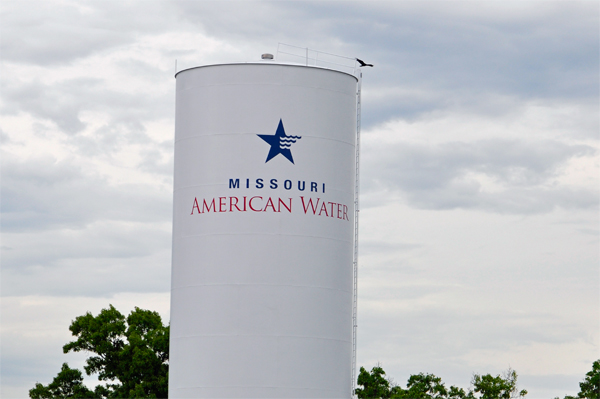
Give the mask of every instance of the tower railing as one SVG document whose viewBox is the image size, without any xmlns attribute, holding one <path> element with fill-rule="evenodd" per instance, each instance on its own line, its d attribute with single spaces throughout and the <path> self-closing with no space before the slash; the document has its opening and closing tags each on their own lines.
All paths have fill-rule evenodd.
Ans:
<svg viewBox="0 0 600 399">
<path fill-rule="evenodd" d="M 352 74 L 358 77 L 359 70 L 356 58 L 341 56 L 304 47 L 295 46 L 278 42 L 276 60 L 282 62 L 291 62 L 301 64 L 308 66 L 317 66 L 341 71 Z"/>
</svg>

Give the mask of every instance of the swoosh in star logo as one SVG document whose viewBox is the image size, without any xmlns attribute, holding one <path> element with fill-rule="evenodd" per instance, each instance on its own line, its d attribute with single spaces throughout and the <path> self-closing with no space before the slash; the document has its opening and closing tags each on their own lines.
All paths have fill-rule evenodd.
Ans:
<svg viewBox="0 0 600 399">
<path fill-rule="evenodd" d="M 290 148 L 297 140 L 301 139 L 301 136 L 290 136 L 286 135 L 281 118 L 278 126 L 275 135 L 257 135 L 271 146 L 265 163 L 269 161 L 279 154 L 283 155 L 286 158 L 294 165 L 294 161 L 291 152 Z"/>
</svg>

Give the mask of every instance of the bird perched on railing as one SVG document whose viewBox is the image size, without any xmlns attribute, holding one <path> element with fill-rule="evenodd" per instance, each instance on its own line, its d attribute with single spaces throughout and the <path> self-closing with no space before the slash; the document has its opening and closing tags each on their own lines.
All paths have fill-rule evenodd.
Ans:
<svg viewBox="0 0 600 399">
<path fill-rule="evenodd" d="M 358 61 L 360 65 L 360 67 L 368 66 L 369 67 L 373 67 L 373 64 L 368 64 L 363 61 L 360 59 L 356 58 L 356 61 Z"/>
</svg>

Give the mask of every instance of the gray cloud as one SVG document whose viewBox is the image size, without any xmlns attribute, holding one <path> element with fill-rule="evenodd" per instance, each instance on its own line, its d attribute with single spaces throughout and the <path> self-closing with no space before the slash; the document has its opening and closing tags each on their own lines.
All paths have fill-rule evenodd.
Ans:
<svg viewBox="0 0 600 399">
<path fill-rule="evenodd" d="M 15 114 L 19 112 L 26 112 L 35 117 L 52 121 L 64 132 L 70 134 L 78 133 L 86 127 L 80 115 L 83 111 L 92 110 L 105 112 L 109 115 L 112 127 L 106 129 L 114 129 L 116 125 L 121 124 L 138 133 L 143 131 L 142 121 L 149 121 L 160 118 L 171 117 L 171 108 L 162 106 L 166 99 L 171 93 L 154 93 L 118 92 L 106 89 L 106 84 L 102 79 L 92 78 L 79 78 L 66 80 L 50 84 L 45 84 L 36 79 L 30 82 L 23 82 L 16 80 L 4 81 L 3 93 L 5 98 L 3 109 L 4 114 Z"/>
<path fill-rule="evenodd" d="M 111 19 L 108 14 L 101 15 L 96 11 L 91 13 L 88 7 L 78 7 L 73 4 L 65 4 L 59 5 L 41 1 L 33 2 L 27 2 L 28 6 L 27 12 L 22 12 L 16 2 L 8 1 L 3 6 L 2 53 L 5 61 L 32 63 L 40 65 L 63 64 L 99 51 L 130 42 L 134 37 L 132 32 L 114 29 L 116 19 Z M 53 15 L 53 19 L 48 19 L 49 14 Z M 78 34 L 73 34 L 73 30 L 77 30 Z"/>
<path fill-rule="evenodd" d="M 51 120 L 60 128 L 67 133 L 75 133 L 85 129 L 85 124 L 80 120 L 79 115 L 86 99 L 81 93 L 91 89 L 101 87 L 101 82 L 97 79 L 79 79 L 54 86 L 54 90 L 39 81 L 34 81 L 28 84 L 24 84 L 20 82 L 7 82 L 2 89 L 6 100 L 3 112 L 15 114 L 21 111 L 27 112 L 36 117 Z M 73 90 L 79 91 L 80 95 L 74 95 Z"/>
<path fill-rule="evenodd" d="M 0 144 L 6 144 L 10 142 L 11 140 L 9 136 L 4 130 L 0 128 Z"/>
<path fill-rule="evenodd" d="M 65 18 L 50 24 L 43 21 L 44 3 L 32 15 L 20 13 L 8 20 L 12 25 L 4 30 L 18 38 L 40 38 L 19 45 L 17 40 L 5 40 L 6 49 L 3 53 L 6 60 L 16 59 L 48 64 L 55 60 L 68 60 L 89 55 L 93 51 L 119 46 L 134 40 L 134 33 L 152 34 L 166 31 L 190 32 L 199 31 L 210 37 L 233 41 L 249 53 L 241 57 L 251 59 L 266 51 L 274 51 L 275 40 L 302 45 L 350 56 L 358 56 L 376 64 L 376 68 L 365 70 L 365 93 L 363 126 L 368 127 L 394 117 L 412 120 L 439 109 L 471 108 L 484 113 L 504 113 L 515 107 L 520 100 L 539 99 L 585 100 L 598 104 L 598 27 L 596 3 L 548 3 L 524 6 L 516 13 L 495 4 L 430 2 L 415 4 L 293 2 L 279 3 L 255 2 L 203 2 L 173 1 L 169 2 L 146 2 L 142 16 L 132 5 L 101 2 L 86 3 L 86 7 L 64 6 Z M 201 57 L 203 50 L 192 43 L 173 43 L 171 49 L 164 49 L 165 56 L 170 58 L 179 56 Z M 131 61 L 126 67 L 142 73 L 156 74 L 138 61 Z M 513 98 L 501 104 L 489 97 L 490 92 Z M 70 43 L 62 36 L 76 28 L 79 34 L 67 36 L 80 42 Z M 114 15 L 135 15 L 135 18 L 114 18 Z M 112 34 L 124 42 L 114 43 Z M 35 49 L 38 41 L 45 51 Z M 27 51 L 32 54 L 21 54 L 16 50 Z M 304 40 L 297 43 L 299 34 Z"/>
<path fill-rule="evenodd" d="M 163 143 L 168 150 L 168 156 L 164 156 L 166 151 L 161 151 L 158 149 L 151 149 L 141 152 L 142 160 L 139 165 L 140 169 L 146 172 L 154 174 L 158 176 L 162 176 L 164 181 L 170 185 L 172 185 L 173 168 L 174 163 L 173 150 L 173 142 Z"/>
<path fill-rule="evenodd" d="M 83 173 L 80 167 L 68 161 L 55 162 L 52 158 L 29 160 L 25 162 L 10 158 L 9 154 L 4 154 L 2 170 L 2 228 L 5 232 L 67 228 L 79 228 L 98 220 L 149 221 L 169 221 L 171 217 L 171 196 L 169 191 L 163 192 L 163 186 L 155 187 L 131 184 L 113 187 L 100 177 Z"/>
<path fill-rule="evenodd" d="M 168 292 L 170 288 L 170 232 L 149 225 L 126 229 L 116 224 L 108 226 L 114 230 L 93 228 L 78 232 L 37 235 L 8 235 L 7 240 L 14 245 L 14 255 L 7 251 L 3 254 L 2 291 L 2 296 L 45 295 L 58 297 L 65 296 L 108 297 L 120 293 Z"/>
<path fill-rule="evenodd" d="M 365 87 L 363 107 L 363 126 L 368 127 L 394 117 L 411 120 L 441 109 L 472 109 L 487 114 L 503 114 L 519 106 L 520 102 L 535 99 L 584 100 L 598 104 L 598 21 L 596 17 L 599 11 L 597 3 L 529 3 L 521 6 L 517 12 L 509 6 L 492 3 L 451 2 L 395 3 L 380 2 L 361 3 L 313 2 L 259 3 L 240 3 L 172 2 L 182 18 L 190 24 L 199 24 L 208 35 L 225 38 L 247 46 L 265 45 L 272 39 L 362 58 L 376 65 L 364 70 Z M 490 93 L 511 99 L 499 104 Z M 245 8 L 252 13 L 253 19 L 243 18 Z M 295 42 L 300 34 L 303 43 Z"/>
<path fill-rule="evenodd" d="M 510 351 L 516 346 L 523 348 L 534 344 L 561 345 L 576 342 L 585 338 L 578 327 L 555 315 L 518 311 L 513 312 L 493 310 L 486 313 L 472 312 L 464 309 L 426 309 L 421 308 L 413 310 L 398 310 L 383 312 L 359 312 L 360 340 L 363 355 L 367 353 L 377 354 L 375 358 L 362 358 L 359 364 L 372 366 L 377 362 L 382 362 L 384 369 L 398 382 L 405 382 L 409 375 L 421 372 L 433 373 L 441 377 L 448 384 L 457 383 L 466 388 L 473 372 L 481 374 L 500 372 L 495 359 L 486 359 L 484 354 L 477 366 L 465 359 L 469 354 L 481 351 L 488 354 Z M 529 390 L 541 387 L 525 385 L 520 386 Z M 502 364 L 504 370 L 511 364 Z"/>
<path fill-rule="evenodd" d="M 73 2 L 60 3 L 50 3 L 46 1 L 27 1 L 25 11 L 18 1 L 8 1 L 3 3 L 2 11 L 3 17 L 1 48 L 3 61 L 32 64 L 42 66 L 63 65 L 94 54 L 103 53 L 135 41 L 139 32 L 160 32 L 176 21 L 168 17 L 172 14 L 163 12 L 163 2 L 147 1 L 141 9 L 137 3 L 119 2 L 91 1 L 84 3 Z"/>
<path fill-rule="evenodd" d="M 255 43 L 268 40 L 272 46 L 274 40 L 296 37 L 300 33 L 304 33 L 305 38 L 309 40 L 322 35 L 324 29 L 329 29 L 329 25 L 319 25 L 314 22 L 319 20 L 312 11 L 310 3 L 296 2 L 290 2 L 285 6 L 272 2 L 221 2 L 217 1 L 207 2 L 169 1 L 170 5 L 179 18 L 189 26 L 193 26 L 212 37 L 238 41 L 242 43 L 248 43 L 250 38 Z M 250 14 L 253 18 L 247 18 Z M 257 57 L 261 54 L 257 53 Z"/>
<path fill-rule="evenodd" d="M 130 263 L 131 259 L 147 257 L 158 251 L 170 249 L 170 240 L 168 224 L 110 222 L 102 221 L 76 230 L 72 229 L 5 233 L 3 248 L 3 271 L 13 269 L 19 272 L 29 272 L 47 267 L 51 270 L 63 267 L 71 260 L 79 260 L 87 264 L 86 271 L 93 272 L 96 260 L 104 260 L 109 265 Z M 119 279 L 118 273 L 114 278 Z M 100 266 L 105 266 L 101 261 Z M 163 266 L 168 267 L 168 262 Z"/>
<path fill-rule="evenodd" d="M 389 317 L 389 314 L 371 315 L 365 315 L 363 322 L 371 328 L 382 322 L 399 327 L 387 331 L 395 340 L 407 342 L 402 337 L 421 337 L 412 339 L 412 344 L 418 344 L 423 347 L 433 340 L 443 340 L 448 343 L 444 346 L 456 355 L 463 353 L 467 350 L 486 349 L 494 349 L 503 350 L 517 342 L 521 345 L 527 345 L 535 342 L 558 343 L 570 342 L 586 338 L 575 325 L 564 329 L 564 321 L 549 313 L 545 314 L 518 311 L 506 311 L 474 312 L 469 313 L 462 309 L 443 309 L 424 309 L 401 311 L 397 311 L 393 317 L 403 320 L 402 328 L 398 323 L 376 319 Z M 455 322 L 461 320 L 460 324 Z"/>
<path fill-rule="evenodd" d="M 551 179 L 557 177 L 562 167 L 570 158 L 595 155 L 596 151 L 592 147 L 580 145 L 569 145 L 554 141 L 529 142 L 497 139 L 469 142 L 450 142 L 437 145 L 412 144 L 407 142 L 388 146 L 383 151 L 374 143 L 366 142 L 364 155 L 363 191 L 368 200 L 369 193 L 384 190 L 401 191 L 412 206 L 425 209 L 476 208 L 502 213 L 527 213 L 548 212 L 559 206 L 565 208 L 592 208 L 598 205 L 598 192 L 592 188 L 573 188 L 551 184 Z M 499 186 L 501 190 L 487 191 L 470 173 L 481 173 Z"/>
<path fill-rule="evenodd" d="M 422 244 L 410 243 L 404 243 L 400 242 L 388 243 L 380 241 L 370 240 L 361 240 L 360 246 L 360 250 L 361 256 L 367 256 L 373 254 L 379 254 L 394 255 L 398 252 L 405 252 L 414 250 L 422 247 Z"/>
<path fill-rule="evenodd" d="M 464 2 L 445 3 L 441 2 L 426 2 L 415 6 L 406 3 L 395 8 L 361 7 L 363 26 L 353 29 L 357 44 L 370 48 L 381 57 L 384 68 L 395 69 L 399 74 L 381 73 L 378 77 L 390 77 L 409 84 L 416 82 L 427 87 L 462 91 L 467 88 L 481 92 L 483 88 L 535 97 L 542 95 L 571 95 L 597 98 L 598 88 L 589 82 L 597 82 L 598 53 L 591 57 L 590 52 L 598 46 L 598 36 L 592 33 L 598 29 L 598 22 L 594 15 L 599 5 L 588 3 L 567 4 L 563 3 L 530 4 L 522 8 L 518 14 L 507 8 L 502 10 L 495 4 Z M 381 46 L 368 46 L 368 43 L 381 43 Z M 378 24 L 371 23 L 376 15 Z M 399 51 L 389 51 L 390 45 Z M 350 36 L 350 26 L 346 33 Z"/>
<path fill-rule="evenodd" d="M 446 2 L 424 2 L 419 4 L 401 3 L 391 6 L 380 3 L 361 4 L 309 3 L 318 19 L 327 19 L 335 37 L 362 58 L 375 64 L 375 68 L 364 70 L 365 96 L 363 104 L 364 126 L 368 127 L 392 116 L 411 120 L 441 109 L 471 109 L 486 114 L 503 114 L 518 106 L 521 101 L 535 99 L 558 99 L 565 101 L 584 98 L 593 104 L 598 104 L 598 19 L 598 3 L 529 3 L 517 12 L 498 3 Z M 490 93 L 513 99 L 501 104 L 494 100 Z"/>
</svg>

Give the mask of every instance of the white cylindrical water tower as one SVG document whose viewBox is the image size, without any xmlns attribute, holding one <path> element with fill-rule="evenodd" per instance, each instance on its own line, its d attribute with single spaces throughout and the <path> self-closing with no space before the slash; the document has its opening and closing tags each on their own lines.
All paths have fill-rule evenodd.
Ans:
<svg viewBox="0 0 600 399">
<path fill-rule="evenodd" d="M 357 79 L 354 75 L 329 69 L 264 61 L 257 63 L 214 65 L 187 69 L 176 73 L 176 107 L 169 397 L 177 398 L 347 398 L 351 396 L 353 280 L 354 210 L 356 173 Z"/>
</svg>

